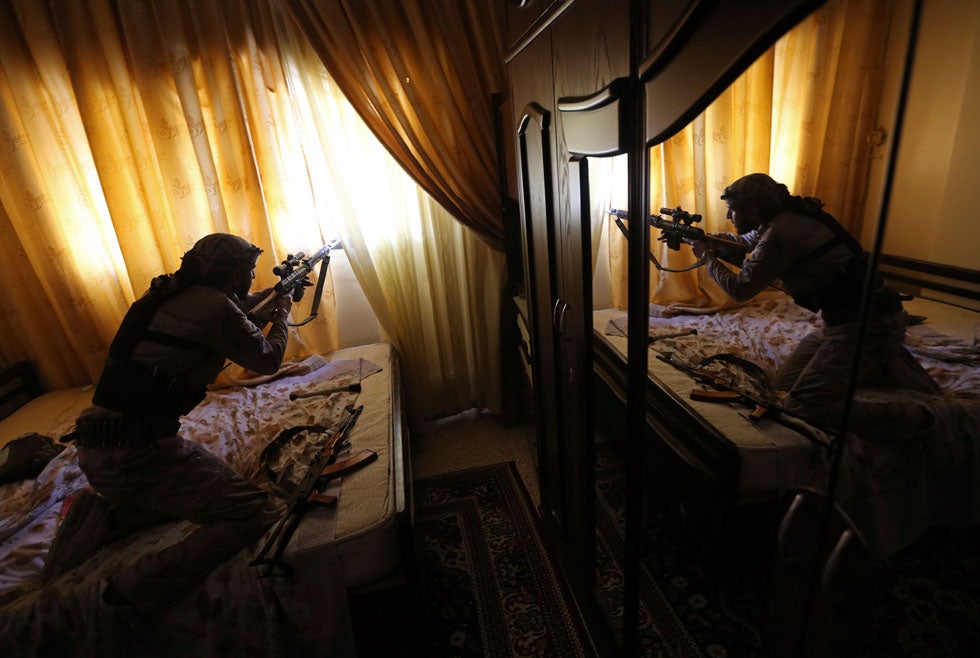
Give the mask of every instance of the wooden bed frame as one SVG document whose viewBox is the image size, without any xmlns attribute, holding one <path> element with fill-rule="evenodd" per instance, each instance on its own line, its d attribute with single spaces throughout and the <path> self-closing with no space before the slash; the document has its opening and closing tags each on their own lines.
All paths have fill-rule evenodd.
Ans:
<svg viewBox="0 0 980 658">
<path fill-rule="evenodd" d="M 896 289 L 914 295 L 927 297 L 980 312 L 980 271 L 883 254 L 880 260 L 882 276 Z"/>
<path fill-rule="evenodd" d="M 35 369 L 31 363 L 23 361 L 11 366 L 0 372 L 0 420 L 8 416 L 32 399 L 38 397 L 44 392 Z"/>
<path fill-rule="evenodd" d="M 708 547 L 727 534 L 736 509 L 736 494 L 741 463 L 737 447 L 716 428 L 694 412 L 683 397 L 649 376 L 646 388 L 646 414 L 647 432 L 641 443 L 643 464 L 654 464 L 654 472 L 643 479 L 696 536 L 703 539 Z M 593 340 L 595 418 L 597 434 L 626 446 L 627 362 L 622 355 L 602 340 Z"/>
</svg>

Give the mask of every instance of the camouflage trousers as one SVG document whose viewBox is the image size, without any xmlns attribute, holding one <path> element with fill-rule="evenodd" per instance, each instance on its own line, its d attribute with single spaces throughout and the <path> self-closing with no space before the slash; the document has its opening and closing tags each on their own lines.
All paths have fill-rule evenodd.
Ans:
<svg viewBox="0 0 980 658">
<path fill-rule="evenodd" d="M 859 328 L 858 323 L 846 323 L 813 332 L 803 339 L 777 374 L 775 385 L 778 390 L 789 391 L 783 406 L 785 410 L 820 427 L 838 429 L 842 421 Z M 906 328 L 905 313 L 896 313 L 873 319 L 867 333 L 857 377 L 857 387 L 896 387 L 928 394 L 941 394 L 939 386 L 906 349 L 903 344 Z M 906 403 L 898 403 L 854 400 L 848 426 L 856 432 L 868 432 L 903 439 L 917 435 L 932 419 L 925 407 L 911 407 Z"/>
<path fill-rule="evenodd" d="M 166 520 L 188 520 L 199 526 L 184 539 L 156 553 L 147 554 L 110 578 L 119 592 L 140 609 L 151 609 L 163 605 L 191 586 L 202 582 L 212 569 L 258 538 L 277 518 L 278 514 L 267 493 L 239 475 L 200 445 L 177 437 L 169 437 L 148 444 L 104 449 L 78 447 L 79 464 L 93 488 L 114 504 L 113 518 L 117 536 Z"/>
</svg>

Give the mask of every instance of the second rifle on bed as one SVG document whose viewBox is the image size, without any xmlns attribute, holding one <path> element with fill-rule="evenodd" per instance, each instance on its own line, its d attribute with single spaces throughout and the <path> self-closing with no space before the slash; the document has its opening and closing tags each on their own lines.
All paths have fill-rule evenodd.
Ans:
<svg viewBox="0 0 980 658">
<path fill-rule="evenodd" d="M 302 431 L 331 433 L 330 439 L 314 456 L 302 480 L 296 488 L 290 506 L 280 519 L 276 527 L 260 551 L 248 566 L 266 566 L 262 577 L 275 576 L 277 568 L 284 576 L 292 575 L 292 568 L 284 561 L 283 556 L 291 538 L 307 510 L 316 505 L 332 505 L 336 503 L 336 497 L 320 493 L 326 482 L 373 461 L 378 456 L 374 451 L 366 449 L 354 456 L 340 462 L 336 462 L 336 456 L 346 443 L 349 433 L 363 410 L 363 405 L 357 407 L 347 406 L 341 420 L 334 429 L 320 426 L 299 426 L 285 430 L 276 440 L 288 439 Z"/>
</svg>

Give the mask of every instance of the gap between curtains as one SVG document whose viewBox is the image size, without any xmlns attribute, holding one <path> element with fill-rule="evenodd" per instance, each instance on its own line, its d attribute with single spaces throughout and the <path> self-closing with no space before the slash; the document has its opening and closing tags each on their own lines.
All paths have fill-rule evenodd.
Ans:
<svg viewBox="0 0 980 658">
<path fill-rule="evenodd" d="M 290 69 L 290 81 L 317 100 L 305 106 L 310 112 L 304 119 L 306 142 L 322 146 L 307 151 L 310 171 L 321 180 L 343 180 L 344 185 L 317 186 L 318 205 L 332 210 L 355 274 L 383 328 L 406 360 L 407 389 L 417 421 L 478 406 L 500 411 L 500 305 L 505 273 L 505 254 L 490 248 L 476 232 L 464 226 L 400 169 L 339 91 L 335 78 L 327 73 L 316 52 L 300 34 L 290 36 L 296 65 Z M 291 24 L 281 26 L 289 34 Z"/>
<path fill-rule="evenodd" d="M 287 5 L 336 82 L 364 121 L 415 181 L 454 216 L 495 249 L 502 250 L 504 232 L 497 176 L 491 95 L 502 90 L 504 78 L 501 15 L 504 3 L 464 0 L 287 0 Z"/>
</svg>

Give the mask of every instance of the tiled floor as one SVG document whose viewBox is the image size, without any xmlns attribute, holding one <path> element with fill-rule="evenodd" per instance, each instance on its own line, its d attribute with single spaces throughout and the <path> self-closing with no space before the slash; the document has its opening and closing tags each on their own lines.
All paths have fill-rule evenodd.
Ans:
<svg viewBox="0 0 980 658">
<path fill-rule="evenodd" d="M 468 412 L 432 424 L 417 436 L 412 436 L 414 477 L 419 478 L 498 462 L 513 461 L 526 486 L 535 506 L 540 505 L 537 475 L 529 445 L 529 438 L 535 430 L 531 424 L 504 426 L 499 416 Z"/>
</svg>

